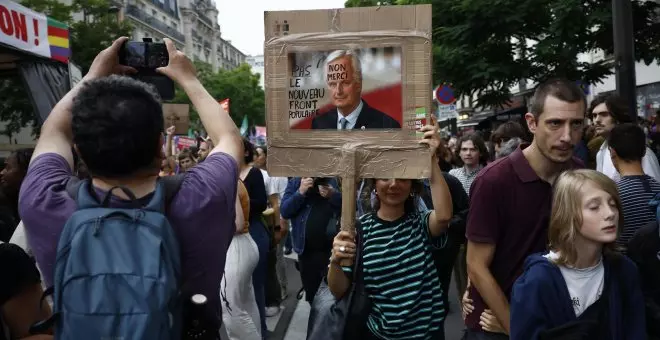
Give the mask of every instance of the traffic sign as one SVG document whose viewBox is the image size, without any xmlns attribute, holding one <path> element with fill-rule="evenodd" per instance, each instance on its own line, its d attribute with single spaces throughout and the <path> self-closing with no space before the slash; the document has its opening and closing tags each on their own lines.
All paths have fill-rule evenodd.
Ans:
<svg viewBox="0 0 660 340">
<path fill-rule="evenodd" d="M 452 88 L 448 85 L 441 85 L 436 89 L 435 96 L 437 101 L 442 104 L 446 105 L 453 104 L 456 100 L 454 96 L 454 92 Z"/>
</svg>

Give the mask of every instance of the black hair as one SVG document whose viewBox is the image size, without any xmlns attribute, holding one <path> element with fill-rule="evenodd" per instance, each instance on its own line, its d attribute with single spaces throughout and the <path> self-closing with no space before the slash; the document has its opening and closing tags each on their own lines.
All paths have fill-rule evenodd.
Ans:
<svg viewBox="0 0 660 340">
<path fill-rule="evenodd" d="M 545 102 L 548 96 L 554 97 L 564 102 L 572 103 L 581 102 L 583 103 L 583 107 L 586 108 L 586 98 L 583 90 L 578 86 L 576 82 L 565 79 L 558 78 L 548 80 L 538 85 L 531 100 L 530 111 L 536 119 L 544 112 L 544 108 Z"/>
<path fill-rule="evenodd" d="M 456 146 L 456 155 L 460 160 L 460 151 L 462 147 L 462 143 L 467 141 L 471 141 L 480 153 L 479 160 L 479 164 L 486 165 L 488 161 L 489 157 L 489 151 L 485 144 L 484 140 L 479 133 L 470 133 L 463 136 L 457 141 Z"/>
<path fill-rule="evenodd" d="M 16 157 L 19 172 L 24 176 L 27 174 L 28 167 L 34 151 L 34 148 L 23 148 L 15 150 L 12 154 Z"/>
<path fill-rule="evenodd" d="M 253 144 L 247 139 L 243 138 L 244 158 L 245 164 L 249 164 L 253 162 L 255 153 L 255 148 Z"/>
<path fill-rule="evenodd" d="M 160 98 L 154 89 L 149 85 L 127 77 L 111 76 L 86 82 L 74 100 L 72 111 L 72 121 L 73 139 L 82 160 L 86 164 L 91 175 L 115 178 L 128 176 L 140 170 L 152 167 L 156 168 L 161 151 L 161 143 L 164 121 Z"/>
<path fill-rule="evenodd" d="M 619 158 L 628 162 L 641 161 L 646 153 L 646 137 L 642 128 L 633 123 L 623 123 L 615 126 L 611 131 L 608 138 L 608 146 L 614 150 Z"/>
<path fill-rule="evenodd" d="M 604 103 L 608 111 L 614 120 L 616 124 L 627 123 L 632 123 L 633 121 L 629 114 L 629 110 L 625 102 L 621 97 L 615 94 L 611 93 L 605 93 L 599 95 L 594 98 L 590 104 L 588 111 L 588 117 L 593 120 L 593 110 L 599 105 Z"/>
<path fill-rule="evenodd" d="M 424 189 L 424 183 L 420 180 L 412 179 L 411 188 L 411 192 L 409 196 L 406 200 L 404 204 L 404 209 L 405 213 L 413 213 L 417 211 L 417 201 L 419 196 L 421 196 Z M 376 190 L 376 179 L 373 179 L 366 183 L 365 184 L 365 188 L 373 188 L 373 190 Z M 380 201 L 377 195 L 373 209 L 373 212 L 377 212 L 380 207 Z"/>
</svg>

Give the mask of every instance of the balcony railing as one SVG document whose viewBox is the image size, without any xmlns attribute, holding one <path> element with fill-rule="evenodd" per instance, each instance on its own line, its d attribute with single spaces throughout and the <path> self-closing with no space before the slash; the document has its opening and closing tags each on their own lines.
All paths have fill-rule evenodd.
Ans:
<svg viewBox="0 0 660 340">
<path fill-rule="evenodd" d="M 206 24 L 211 27 L 213 27 L 213 23 L 212 22 L 206 15 L 204 12 L 195 8 L 194 10 L 198 15 L 200 20 Z"/>
<path fill-rule="evenodd" d="M 138 8 L 137 6 L 133 5 L 127 5 L 126 10 L 126 14 L 136 19 L 141 21 L 150 26 L 160 31 L 166 35 L 181 43 L 185 43 L 185 37 L 182 33 L 159 20 L 155 17 Z"/>
</svg>

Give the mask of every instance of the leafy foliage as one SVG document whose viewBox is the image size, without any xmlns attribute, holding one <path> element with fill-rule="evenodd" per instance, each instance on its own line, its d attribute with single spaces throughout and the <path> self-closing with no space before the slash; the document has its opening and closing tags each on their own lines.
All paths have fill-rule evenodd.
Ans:
<svg viewBox="0 0 660 340">
<path fill-rule="evenodd" d="M 265 95 L 263 89 L 259 86 L 260 75 L 253 73 L 249 65 L 244 64 L 232 70 L 220 70 L 216 73 L 213 72 L 210 65 L 196 60 L 195 64 L 197 69 L 199 79 L 210 94 L 219 101 L 229 98 L 230 104 L 230 115 L 235 123 L 240 126 L 244 116 L 247 116 L 250 125 L 265 125 Z M 191 103 L 186 93 L 180 89 L 178 89 L 173 103 Z M 199 117 L 196 111 L 192 107 L 191 112 L 191 125 L 196 128 L 199 128 Z"/>
<path fill-rule="evenodd" d="M 17 74 L 12 76 L 4 77 L 0 78 L 0 121 L 6 122 L 4 129 L 0 130 L 0 134 L 6 136 L 10 139 L 10 143 L 13 143 L 12 137 L 19 133 L 23 127 L 32 126 L 32 131 L 33 135 L 38 135 L 38 128 L 33 107 L 23 83 Z"/>
<path fill-rule="evenodd" d="M 613 46 L 611 0 L 397 0 L 396 5 L 431 3 L 433 7 L 433 49 L 434 63 L 433 72 L 436 83 L 452 83 L 457 95 L 478 95 L 477 107 L 501 106 L 510 99 L 509 87 L 522 79 L 528 79 L 538 82 L 554 77 L 564 77 L 592 84 L 599 82 L 614 71 L 606 61 L 592 63 L 578 60 L 578 56 L 600 49 L 612 53 Z M 649 64 L 660 57 L 660 26 L 655 19 L 660 5 L 652 1 L 632 0 L 636 59 Z M 346 7 L 374 5 L 375 1 L 347 0 Z"/>
<path fill-rule="evenodd" d="M 110 2 L 105 0 L 75 0 L 71 6 L 55 0 L 25 0 L 20 3 L 26 7 L 69 25 L 70 41 L 70 47 L 72 51 L 72 60 L 86 73 L 96 55 L 103 49 L 110 45 L 113 40 L 120 36 L 131 36 L 132 28 L 126 21 L 118 22 L 116 14 L 111 13 Z M 7 123 L 6 127 L 0 133 L 10 138 L 24 127 L 33 126 L 33 135 L 38 134 L 37 122 L 33 107 L 25 90 L 24 85 L 17 76 L 6 78 L 0 79 L 1 102 L 0 107 L 0 120 Z M 82 20 L 74 21 L 74 13 L 81 13 Z"/>
</svg>

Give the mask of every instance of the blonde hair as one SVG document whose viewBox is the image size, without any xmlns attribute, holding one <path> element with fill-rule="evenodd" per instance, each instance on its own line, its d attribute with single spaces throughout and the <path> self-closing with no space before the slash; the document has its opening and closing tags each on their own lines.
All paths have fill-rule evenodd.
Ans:
<svg viewBox="0 0 660 340">
<path fill-rule="evenodd" d="M 554 185 L 552 208 L 548 236 L 551 250 L 559 253 L 559 258 L 553 262 L 560 265 L 573 265 L 577 260 L 577 248 L 576 239 L 579 234 L 583 221 L 582 210 L 583 186 L 587 183 L 592 183 L 607 193 L 611 196 L 619 213 L 618 218 L 618 232 L 623 226 L 623 217 L 620 200 L 616 184 L 605 175 L 594 170 L 584 169 L 566 171 L 559 175 Z M 615 242 L 604 245 L 604 252 L 615 252 L 619 250 Z"/>
</svg>

